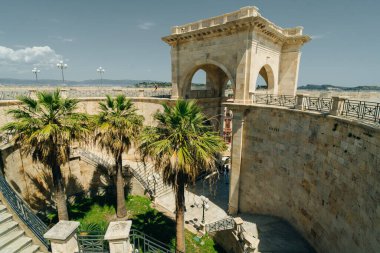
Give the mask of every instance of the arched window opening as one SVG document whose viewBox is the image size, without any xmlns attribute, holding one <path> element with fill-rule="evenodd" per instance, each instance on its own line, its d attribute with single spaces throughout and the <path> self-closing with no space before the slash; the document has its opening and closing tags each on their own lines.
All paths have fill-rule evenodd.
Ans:
<svg viewBox="0 0 380 253">
<path fill-rule="evenodd" d="M 267 90 L 268 88 L 268 76 L 266 71 L 264 67 L 260 70 L 256 83 L 256 90 Z"/>
<path fill-rule="evenodd" d="M 226 97 L 230 99 L 233 99 L 233 90 L 232 83 L 229 79 L 227 83 L 228 84 L 226 84 L 224 93 L 224 97 Z"/>
<path fill-rule="evenodd" d="M 193 75 L 191 83 L 191 90 L 206 90 L 207 86 L 206 85 L 206 73 L 204 70 L 200 69 Z"/>
</svg>

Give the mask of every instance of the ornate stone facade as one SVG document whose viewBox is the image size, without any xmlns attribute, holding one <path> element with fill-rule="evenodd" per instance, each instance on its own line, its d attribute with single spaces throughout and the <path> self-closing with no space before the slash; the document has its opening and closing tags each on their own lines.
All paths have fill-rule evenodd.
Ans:
<svg viewBox="0 0 380 253">
<path fill-rule="evenodd" d="M 234 98 L 236 102 L 243 102 L 249 100 L 249 93 L 256 91 L 256 81 L 259 74 L 264 78 L 268 85 L 268 92 L 284 94 L 295 94 L 296 90 L 300 57 L 300 49 L 302 45 L 310 40 L 309 36 L 302 34 L 303 27 L 288 28 L 284 29 L 274 24 L 260 14 L 257 7 L 244 7 L 237 11 L 219 16 L 172 28 L 172 34 L 161 39 L 171 46 L 173 98 L 223 97 L 223 93 L 228 81 L 232 84 L 234 92 Z M 206 71 L 206 91 L 191 90 L 191 81 L 194 74 L 199 69 Z"/>
</svg>

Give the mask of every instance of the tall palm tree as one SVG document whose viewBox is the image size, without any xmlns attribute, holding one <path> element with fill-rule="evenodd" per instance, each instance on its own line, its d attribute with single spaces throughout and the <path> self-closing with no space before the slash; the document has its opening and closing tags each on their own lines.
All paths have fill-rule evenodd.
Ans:
<svg viewBox="0 0 380 253">
<path fill-rule="evenodd" d="M 176 205 L 176 252 L 185 252 L 184 216 L 185 208 L 185 186 L 195 182 L 196 178 L 203 170 L 215 170 L 216 154 L 225 150 L 226 146 L 222 139 L 217 132 L 213 131 L 206 118 L 194 101 L 180 100 L 173 106 L 164 105 L 164 112 L 158 112 L 153 116 L 158 123 L 156 127 L 146 127 L 142 135 L 139 149 L 143 158 L 151 158 L 155 163 L 155 167 L 157 171 L 161 172 L 165 184 L 172 186 L 175 193 Z"/>
<path fill-rule="evenodd" d="M 123 95 L 119 95 L 114 98 L 107 96 L 106 101 L 99 103 L 100 112 L 95 118 L 95 122 L 96 128 L 94 141 L 103 149 L 113 156 L 115 161 L 116 183 L 115 181 L 117 196 L 117 217 L 122 218 L 126 216 L 125 197 L 124 188 L 125 184 L 122 172 L 122 154 L 131 148 L 132 144 L 136 143 L 137 139 L 142 128 L 144 118 L 136 113 L 136 109 L 133 103 Z"/>
<path fill-rule="evenodd" d="M 83 140 L 88 133 L 87 116 L 76 112 L 78 101 L 73 99 L 66 98 L 62 98 L 59 90 L 52 92 L 37 92 L 37 99 L 24 96 L 19 98 L 21 105 L 16 109 L 9 110 L 8 113 L 12 115 L 15 120 L 3 126 L 2 130 L 12 134 L 15 143 L 19 145 L 23 153 L 31 155 L 32 159 L 41 163 L 45 166 L 51 169 L 53 181 L 54 192 L 59 220 L 68 220 L 64 180 L 62 174 L 61 167 L 69 161 L 70 150 L 70 146 L 73 142 Z"/>
</svg>

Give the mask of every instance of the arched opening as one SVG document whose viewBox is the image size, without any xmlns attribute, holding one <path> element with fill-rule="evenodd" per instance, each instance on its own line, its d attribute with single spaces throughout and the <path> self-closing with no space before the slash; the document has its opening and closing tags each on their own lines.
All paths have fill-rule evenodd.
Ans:
<svg viewBox="0 0 380 253">
<path fill-rule="evenodd" d="M 256 86 L 255 84 L 256 89 L 254 90 L 258 91 L 262 90 L 265 91 L 269 91 L 269 90 L 273 91 L 274 87 L 274 77 L 273 72 L 270 66 L 268 65 L 264 65 L 260 70 L 258 76 L 256 80 Z"/>
<path fill-rule="evenodd" d="M 222 97 L 233 98 L 234 83 L 230 76 L 221 68 L 213 64 L 204 64 L 193 68 L 185 78 L 184 82 L 186 87 L 184 97 L 189 99 L 194 98 L 215 98 Z"/>
<path fill-rule="evenodd" d="M 200 69 L 196 71 L 196 72 L 193 76 L 191 83 L 191 90 L 205 90 L 207 89 L 206 82 L 206 73 L 204 70 Z"/>
</svg>

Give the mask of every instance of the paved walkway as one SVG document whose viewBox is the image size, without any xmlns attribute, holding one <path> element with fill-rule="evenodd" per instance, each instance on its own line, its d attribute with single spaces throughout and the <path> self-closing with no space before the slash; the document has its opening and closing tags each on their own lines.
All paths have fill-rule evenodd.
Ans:
<svg viewBox="0 0 380 253">
<path fill-rule="evenodd" d="M 313 249 L 293 227 L 288 223 L 280 218 L 267 215 L 242 214 L 237 215 L 244 220 L 243 228 L 249 233 L 260 240 L 258 251 L 262 253 L 316 253 Z M 213 180 L 212 183 L 200 181 L 194 186 L 187 189 L 185 197 L 187 211 L 185 215 L 187 226 L 192 228 L 198 226 L 202 218 L 202 206 L 196 207 L 195 202 L 201 203 L 200 198 L 201 195 L 205 196 L 210 200 L 209 203 L 210 208 L 205 213 L 205 217 L 206 223 L 211 223 L 228 217 L 227 211 L 228 201 L 229 186 L 226 182 L 222 175 L 218 180 Z M 156 203 L 174 213 L 175 207 L 174 193 L 172 192 L 158 198 Z"/>
<path fill-rule="evenodd" d="M 185 220 L 187 224 L 192 225 L 199 226 L 202 219 L 201 195 L 205 196 L 210 200 L 208 203 L 209 207 L 207 211 L 205 211 L 205 219 L 206 223 L 211 223 L 223 219 L 227 217 L 228 189 L 227 185 L 221 180 L 212 180 L 214 181 L 211 185 L 207 182 L 202 181 L 198 181 L 196 185 L 187 189 L 185 193 L 186 211 L 185 216 Z M 175 207 L 175 203 L 174 192 L 170 192 L 160 197 L 156 201 L 156 203 L 161 206 L 174 213 Z"/>
</svg>

